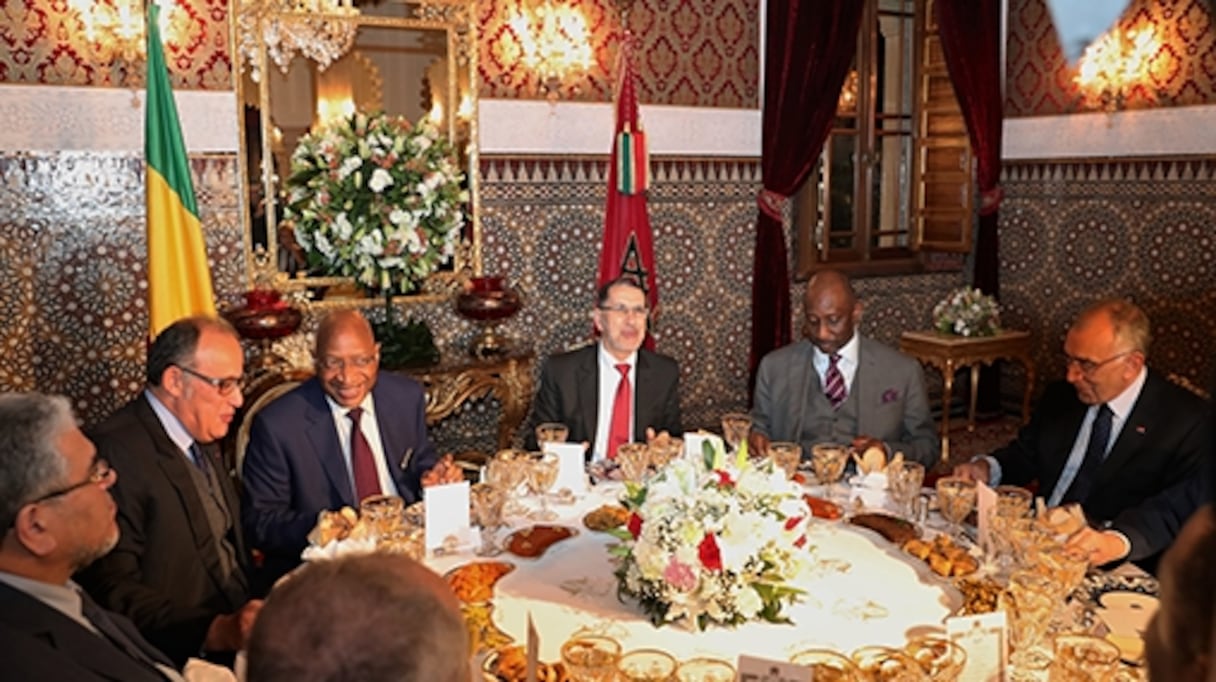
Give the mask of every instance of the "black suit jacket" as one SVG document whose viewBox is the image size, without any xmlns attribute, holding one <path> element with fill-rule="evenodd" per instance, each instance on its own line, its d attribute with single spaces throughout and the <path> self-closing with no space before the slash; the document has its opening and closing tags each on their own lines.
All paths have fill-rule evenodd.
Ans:
<svg viewBox="0 0 1216 682">
<path fill-rule="evenodd" d="M 569 428 L 569 442 L 594 442 L 597 426 L 599 383 L 598 359 L 599 343 L 547 358 L 541 373 L 540 384 L 533 406 L 532 418 L 525 440 L 530 449 L 536 449 L 535 426 L 543 422 L 561 422 Z M 667 356 L 639 349 L 636 367 L 634 425 L 635 439 L 641 441 L 647 427 L 677 435 L 683 433 L 679 400 L 679 369 L 676 361 Z"/>
<path fill-rule="evenodd" d="M 129 656 L 104 637 L 94 633 L 50 606 L 4 583 L 0 583 L 0 678 L 16 682 L 40 682 L 44 680 L 83 682 L 117 681 L 122 682 L 164 682 L 164 677 Z M 144 640 L 129 621 L 114 613 L 110 619 L 149 657 L 169 665 L 169 661 Z"/>
<path fill-rule="evenodd" d="M 308 532 L 317 524 L 318 512 L 347 506 L 358 507 L 330 407 L 318 379 L 314 377 L 267 405 L 255 416 L 243 463 L 243 522 L 251 542 L 266 555 L 266 579 L 273 580 L 298 565 Z M 428 437 L 425 422 L 425 396 L 421 385 L 409 378 L 381 372 L 372 391 L 380 437 L 390 475 L 407 505 L 421 498 L 421 475 L 434 466 L 439 457 Z"/>
<path fill-rule="evenodd" d="M 1186 479 L 1199 477 L 1213 450 L 1212 427 L 1204 400 L 1150 370 L 1140 395 L 1099 470 L 1091 492 L 1082 506 L 1091 523 L 1100 526 L 1115 524 L 1136 528 L 1135 533 L 1126 533 L 1133 542 L 1132 558 L 1148 557 L 1157 554 L 1171 543 L 1178 527 L 1162 517 L 1178 513 L 1173 504 L 1165 504 L 1161 495 L 1172 499 L 1184 493 Z M 1075 389 L 1065 381 L 1050 384 L 1028 423 L 1013 442 L 993 454 L 1002 467 L 1002 483 L 1022 485 L 1038 479 L 1041 494 L 1048 497 L 1055 488 L 1077 436 L 1088 406 L 1078 400 Z"/>
<path fill-rule="evenodd" d="M 76 577 L 102 606 L 129 617 L 149 641 L 181 668 L 187 658 L 198 655 L 210 624 L 216 615 L 234 612 L 250 597 L 249 556 L 240 529 L 239 504 L 230 464 L 223 460 L 217 446 L 209 445 L 201 448 L 218 475 L 223 494 L 235 522 L 227 538 L 236 551 L 239 567 L 226 585 L 223 581 L 219 550 L 188 467 L 192 466 L 168 436 L 143 393 L 89 433 L 101 457 L 107 458 L 118 472 L 118 481 L 111 490 L 117 503 L 121 537 L 115 549 Z"/>
</svg>

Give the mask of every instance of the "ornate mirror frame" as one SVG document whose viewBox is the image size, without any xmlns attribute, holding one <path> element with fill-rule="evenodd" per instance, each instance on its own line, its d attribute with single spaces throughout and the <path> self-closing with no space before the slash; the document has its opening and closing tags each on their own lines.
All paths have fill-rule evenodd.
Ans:
<svg viewBox="0 0 1216 682">
<path fill-rule="evenodd" d="M 293 12 L 292 8 L 304 4 L 294 0 L 236 0 L 233 4 L 232 38 L 240 143 L 240 156 L 245 254 L 248 280 L 253 286 L 268 285 L 285 292 L 302 292 L 322 287 L 353 285 L 353 278 L 293 276 L 279 268 L 276 207 L 287 168 L 279 168 L 280 178 L 275 175 L 273 135 L 263 133 L 274 129 L 269 72 L 280 70 L 271 53 L 286 43 L 282 22 L 310 22 L 315 29 L 323 24 L 331 31 L 356 33 L 362 28 L 433 32 L 442 30 L 446 36 L 447 91 L 444 101 L 444 123 L 440 127 L 461 153 L 469 194 L 465 234 L 450 267 L 428 276 L 419 293 L 394 297 L 394 304 L 443 300 L 455 293 L 466 278 L 481 275 L 482 267 L 477 138 L 476 33 L 469 0 L 382 0 L 355 8 L 351 0 L 320 0 L 335 13 Z M 266 223 L 267 249 L 259 248 L 253 235 L 254 188 L 260 189 Z M 316 308 L 384 306 L 384 299 L 371 297 L 310 301 L 304 304 Z M 258 119 L 246 120 L 245 104 L 257 103 Z M 315 58 L 318 62 L 342 56 L 332 52 Z M 249 141 L 261 138 L 257 157 Z M 302 46 L 296 60 L 307 59 Z M 353 39 L 347 42 L 347 51 L 354 50 Z M 259 168 L 250 167 L 258 157 Z"/>
</svg>

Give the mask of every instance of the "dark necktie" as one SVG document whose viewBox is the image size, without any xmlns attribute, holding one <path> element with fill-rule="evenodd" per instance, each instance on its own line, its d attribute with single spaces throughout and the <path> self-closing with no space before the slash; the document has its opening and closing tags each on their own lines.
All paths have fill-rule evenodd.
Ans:
<svg viewBox="0 0 1216 682">
<path fill-rule="evenodd" d="M 824 378 L 824 393 L 831 403 L 833 408 L 838 408 L 843 403 L 847 396 L 847 391 L 843 375 L 839 368 L 838 363 L 840 358 L 839 354 L 834 353 L 829 355 L 829 366 Z"/>
<path fill-rule="evenodd" d="M 366 438 L 362 432 L 360 424 L 362 412 L 361 408 L 357 407 L 350 410 L 347 414 L 352 423 L 351 440 L 351 464 L 357 503 L 370 496 L 382 494 L 372 451 Z"/>
<path fill-rule="evenodd" d="M 157 661 L 118 626 L 106 611 L 93 601 L 87 594 L 80 592 L 81 599 L 82 615 L 110 642 L 129 657 L 152 669 L 156 670 L 157 663 L 169 665 L 168 661 Z"/>
<path fill-rule="evenodd" d="M 1066 503 L 1070 502 L 1083 503 L 1087 500 L 1092 486 L 1096 480 L 1098 471 L 1105 457 L 1111 430 L 1113 413 L 1105 403 L 1100 405 L 1092 425 L 1083 462 L 1072 483 L 1061 502 Z"/>
<path fill-rule="evenodd" d="M 632 396 L 629 378 L 630 365 L 626 363 L 614 365 L 621 376 L 614 398 L 607 447 L 607 456 L 611 459 L 615 459 L 619 446 L 629 441 Z"/>
<path fill-rule="evenodd" d="M 193 442 L 189 448 L 190 458 L 194 464 L 208 481 L 210 480 L 208 475 L 209 463 L 204 453 L 197 442 Z"/>
</svg>

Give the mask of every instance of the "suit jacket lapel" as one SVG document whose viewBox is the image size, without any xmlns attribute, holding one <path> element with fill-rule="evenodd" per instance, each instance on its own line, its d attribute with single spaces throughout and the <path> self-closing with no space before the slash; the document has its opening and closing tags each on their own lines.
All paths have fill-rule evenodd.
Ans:
<svg viewBox="0 0 1216 682">
<path fill-rule="evenodd" d="M 1150 430 L 1145 426 L 1155 422 L 1157 415 L 1156 405 L 1162 404 L 1157 395 L 1157 386 L 1151 373 L 1143 386 L 1140 394 L 1123 424 L 1115 441 L 1111 446 L 1099 471 L 1094 489 L 1099 489 L 1110 479 L 1116 475 L 1143 447 Z"/>
<path fill-rule="evenodd" d="M 587 429 L 587 438 L 594 446 L 598 425 L 598 397 L 600 376 L 598 378 L 598 344 L 593 344 L 580 360 L 576 375 L 579 414 Z"/>
<path fill-rule="evenodd" d="M 1088 408 L 1088 406 L 1076 399 L 1074 391 L 1074 398 L 1070 403 L 1062 408 L 1064 413 L 1060 419 L 1047 426 L 1054 431 L 1043 436 L 1042 440 L 1054 455 L 1042 463 L 1044 474 L 1040 483 L 1043 494 L 1049 496 L 1055 488 L 1072 451 Z"/>
<path fill-rule="evenodd" d="M 406 475 L 410 462 L 415 454 L 413 448 L 407 448 L 406 443 L 423 441 L 419 433 L 412 438 L 405 431 L 406 424 L 412 423 L 404 418 L 390 419 L 387 410 L 392 401 L 382 383 L 378 382 L 373 389 L 372 393 L 375 406 L 375 413 L 386 464 L 389 474 L 394 481 L 400 495 L 408 500 L 409 496 L 405 492 L 410 487 Z"/>
<path fill-rule="evenodd" d="M 634 373 L 632 378 L 634 394 L 633 432 L 635 441 L 644 442 L 645 429 L 653 425 L 654 399 L 656 395 L 653 391 L 640 391 L 637 387 L 653 385 L 648 381 L 651 368 L 647 357 L 639 350 Z"/>
<path fill-rule="evenodd" d="M 353 487 L 345 464 L 332 413 L 319 384 L 315 378 L 307 384 L 309 409 L 305 415 L 305 432 L 314 454 L 333 487 L 338 493 L 343 503 L 353 507 L 358 507 L 354 497 Z"/>
</svg>

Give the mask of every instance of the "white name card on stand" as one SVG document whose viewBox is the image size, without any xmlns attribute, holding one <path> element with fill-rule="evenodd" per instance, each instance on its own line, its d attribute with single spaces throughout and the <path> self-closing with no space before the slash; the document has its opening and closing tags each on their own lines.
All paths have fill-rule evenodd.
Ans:
<svg viewBox="0 0 1216 682">
<path fill-rule="evenodd" d="M 982 481 L 977 481 L 977 490 L 976 514 L 977 520 L 977 541 L 979 546 L 987 551 L 990 547 L 989 538 L 989 525 L 991 512 L 997 505 L 997 495 L 995 490 Z"/>
<path fill-rule="evenodd" d="M 566 443 L 546 442 L 543 447 L 544 452 L 552 453 L 558 456 L 559 464 L 559 471 L 555 482 L 550 491 L 559 491 L 566 489 L 575 494 L 584 494 L 587 490 L 587 478 L 585 472 L 585 451 L 581 443 Z"/>
<path fill-rule="evenodd" d="M 703 453 L 703 443 L 709 442 L 716 451 L 725 452 L 725 446 L 721 436 L 714 434 L 702 432 L 686 432 L 683 436 L 685 448 L 684 456 L 687 458 L 695 458 L 696 461 L 702 461 Z"/>
<path fill-rule="evenodd" d="M 747 681 L 770 682 L 814 682 L 813 670 L 809 667 L 796 665 L 789 662 L 762 658 L 745 655 L 739 655 L 736 668 L 738 673 L 737 679 Z"/>
<path fill-rule="evenodd" d="M 450 537 L 454 538 L 457 544 L 466 544 L 472 540 L 470 525 L 470 484 L 466 481 L 453 484 L 424 487 L 425 531 L 425 546 L 427 550 L 443 547 Z"/>
<path fill-rule="evenodd" d="M 959 679 L 978 682 L 1005 682 L 1007 669 L 1006 622 L 1005 612 L 998 611 L 993 613 L 946 618 L 945 622 L 948 637 L 962 648 L 967 653 L 966 664 Z"/>
</svg>

